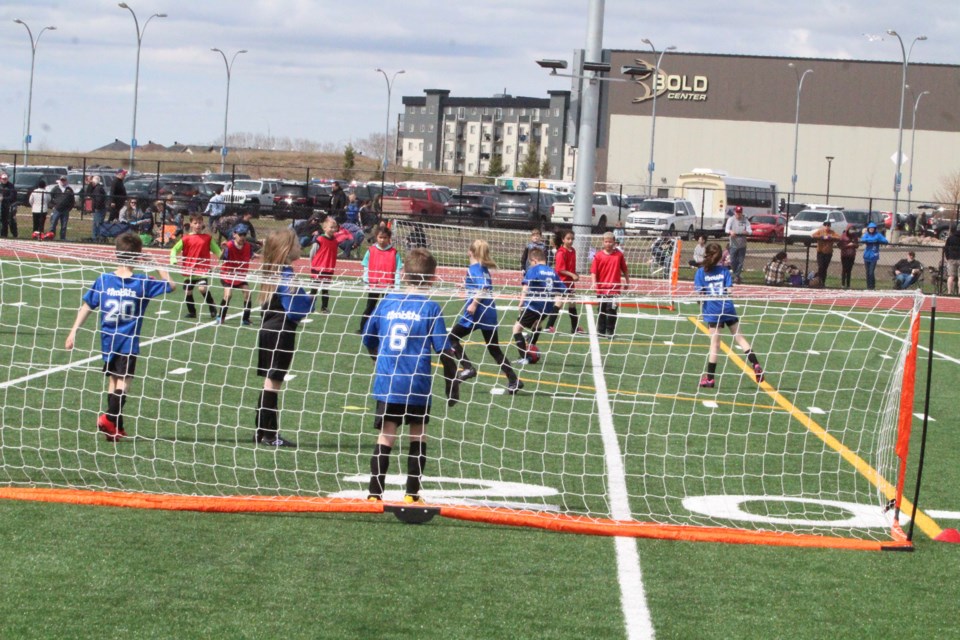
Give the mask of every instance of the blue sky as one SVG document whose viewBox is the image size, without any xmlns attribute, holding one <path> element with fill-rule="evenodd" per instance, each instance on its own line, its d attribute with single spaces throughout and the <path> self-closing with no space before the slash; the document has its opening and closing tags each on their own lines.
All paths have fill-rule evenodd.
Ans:
<svg viewBox="0 0 960 640">
<path fill-rule="evenodd" d="M 168 18 L 151 20 L 142 40 L 137 141 L 213 143 L 222 137 L 226 78 L 223 59 L 209 49 L 249 50 L 235 60 L 231 85 L 229 130 L 342 144 L 383 131 L 386 112 L 386 82 L 374 69 L 405 70 L 394 85 L 390 119 L 394 122 L 401 95 L 421 95 L 424 88 L 446 88 L 456 96 L 490 96 L 496 93 L 545 97 L 549 89 L 568 89 L 568 81 L 550 77 L 533 62 L 539 58 L 569 58 L 573 49 L 585 46 L 588 0 L 468 0 L 444 3 L 424 0 L 358 0 L 352 4 L 319 0 L 131 0 L 141 25 L 153 13 L 168 13 Z M 605 4 L 604 48 L 646 49 L 641 40 L 648 37 L 660 48 L 673 44 L 679 51 L 899 61 L 902 55 L 895 37 L 875 42 L 863 36 L 894 28 L 908 41 L 922 33 L 930 39 L 915 46 L 912 62 L 960 64 L 960 13 L 955 0 L 797 1 L 746 0 L 737 2 L 608 0 Z M 3 90 L 0 95 L 0 149 L 20 149 L 25 121 L 30 68 L 30 43 L 26 29 L 12 20 L 23 19 L 35 34 L 51 24 L 58 30 L 44 33 L 37 48 L 32 115 L 33 150 L 86 151 L 116 139 L 130 141 L 137 36 L 131 14 L 110 0 L 5 0 L 0 8 L 0 49 L 3 53 Z"/>
</svg>

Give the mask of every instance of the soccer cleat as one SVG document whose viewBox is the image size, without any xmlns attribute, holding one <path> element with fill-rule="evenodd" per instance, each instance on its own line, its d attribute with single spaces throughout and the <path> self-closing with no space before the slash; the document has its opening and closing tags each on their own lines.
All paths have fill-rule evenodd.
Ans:
<svg viewBox="0 0 960 640">
<path fill-rule="evenodd" d="M 583 328 L 579 327 L 578 327 L 574 333 L 577 335 L 581 335 L 586 334 L 586 332 Z"/>
<path fill-rule="evenodd" d="M 319 312 L 321 314 L 326 315 L 330 314 L 330 313 L 329 309 L 325 308 L 321 308 Z"/>
<path fill-rule="evenodd" d="M 46 232 L 42 237 L 43 240 L 54 240 L 55 236 L 54 232 Z"/>
<path fill-rule="evenodd" d="M 196 319 L 198 314 L 187 312 L 184 317 L 187 319 Z"/>
<path fill-rule="evenodd" d="M 523 366 L 531 364 L 531 362 L 528 358 L 524 357 L 514 361 L 513 364 L 519 366 Z"/>
<path fill-rule="evenodd" d="M 286 440 L 278 435 L 273 436 L 266 436 L 259 438 L 258 443 L 264 446 L 279 448 L 296 448 L 296 443 Z"/>
<path fill-rule="evenodd" d="M 253 323 L 249 320 L 242 320 L 241 322 L 242 326 L 251 326 L 252 324 Z"/>
<path fill-rule="evenodd" d="M 715 388 L 715 380 L 707 376 L 703 376 L 700 381 L 699 387 L 704 388 Z"/>
<path fill-rule="evenodd" d="M 383 500 L 382 496 L 378 495 L 371 494 L 367 496 L 366 500 L 369 502 L 375 503 L 382 502 Z"/>
<path fill-rule="evenodd" d="M 457 373 L 457 379 L 462 382 L 469 380 L 473 378 L 477 377 L 478 373 L 477 373 L 476 369 L 470 368 L 466 368 Z"/>
<path fill-rule="evenodd" d="M 40 240 L 41 238 L 41 233 L 36 231 L 34 231 L 31 236 L 33 240 Z"/>
<path fill-rule="evenodd" d="M 424 501 L 422 497 L 418 495 L 412 495 L 408 494 L 404 496 L 403 501 L 406 504 L 424 504 Z"/>
<path fill-rule="evenodd" d="M 762 383 L 764 380 L 764 373 L 761 365 L 758 363 L 753 365 L 756 381 L 758 383 Z"/>
<path fill-rule="evenodd" d="M 555 327 L 551 327 L 553 326 L 549 327 L 545 330 L 547 333 L 554 334 L 556 331 Z"/>
<path fill-rule="evenodd" d="M 506 389 L 506 393 L 510 395 L 514 395 L 519 391 L 524 388 L 524 384 L 521 380 L 517 379 L 509 383 Z"/>
<path fill-rule="evenodd" d="M 98 417 L 97 424 L 98 430 L 106 434 L 107 440 L 110 442 L 115 442 L 118 434 L 118 430 L 116 424 L 112 421 L 109 418 L 106 414 L 100 414 Z"/>
<path fill-rule="evenodd" d="M 219 325 L 223 325 L 224 323 L 224 322 L 223 318 L 219 317 L 216 317 L 215 320 L 216 324 Z"/>
</svg>

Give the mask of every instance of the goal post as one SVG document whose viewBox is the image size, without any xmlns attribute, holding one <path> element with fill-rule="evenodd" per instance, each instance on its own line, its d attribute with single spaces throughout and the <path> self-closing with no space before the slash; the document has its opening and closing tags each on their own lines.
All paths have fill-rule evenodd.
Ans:
<svg viewBox="0 0 960 640">
<path fill-rule="evenodd" d="M 570 333 L 565 322 L 539 337 L 539 363 L 514 365 L 524 388 L 514 394 L 477 331 L 463 344 L 479 375 L 461 384 L 459 404 L 448 406 L 436 356 L 422 495 L 442 516 L 571 532 L 743 543 L 871 549 L 911 547 L 895 518 L 916 515 L 903 495 L 922 295 L 912 292 L 845 292 L 743 286 L 732 294 L 749 352 L 722 328 L 713 387 L 701 387 L 712 339 L 691 284 L 643 277 L 622 296 L 615 336 L 599 336 L 597 300 L 586 286 L 575 289 L 584 333 Z M 124 410 L 129 438 L 109 443 L 96 425 L 107 404 L 97 321 L 90 317 L 78 332 L 74 351 L 63 349 L 83 295 L 99 274 L 116 270 L 112 248 L 0 240 L 0 457 L 0 497 L 157 508 L 222 511 L 381 512 L 384 504 L 366 502 L 374 430 L 373 366 L 358 331 L 369 294 L 358 262 L 341 260 L 329 286 L 329 313 L 310 312 L 297 331 L 294 358 L 278 398 L 279 429 L 297 448 L 272 448 L 254 443 L 256 408 L 264 383 L 256 374 L 260 309 L 254 308 L 252 326 L 242 326 L 239 294 L 234 293 L 224 324 L 210 320 L 199 296 L 200 319 L 186 318 L 183 288 L 149 302 L 142 327 L 140 356 Z M 483 230 L 502 269 L 494 273 L 500 344 L 510 362 L 520 357 L 510 331 L 519 314 L 519 244 L 512 231 Z M 464 243 L 475 235 L 430 227 L 426 229 L 431 251 L 441 257 L 440 279 L 423 293 L 440 306 L 448 330 L 463 310 Z M 386 503 L 402 499 L 408 437 L 403 427 L 386 478 Z M 649 258 L 639 239 L 627 239 L 630 269 Z M 307 261 L 293 265 L 306 289 L 312 287 Z M 409 231 L 395 224 L 394 240 L 403 251 Z M 147 262 L 163 266 L 167 253 L 147 253 Z M 223 289 L 216 273 L 210 281 L 218 305 Z M 263 279 L 253 270 L 248 280 L 255 293 Z M 670 255 L 670 272 L 679 269 L 678 251 Z"/>
</svg>

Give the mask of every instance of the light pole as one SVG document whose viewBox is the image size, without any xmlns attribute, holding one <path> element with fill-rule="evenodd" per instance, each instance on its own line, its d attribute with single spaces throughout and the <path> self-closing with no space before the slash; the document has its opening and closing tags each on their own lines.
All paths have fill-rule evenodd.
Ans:
<svg viewBox="0 0 960 640">
<path fill-rule="evenodd" d="M 922 91 L 916 98 L 913 109 L 912 120 L 912 133 L 911 137 L 910 166 L 908 182 L 908 206 L 907 211 L 910 212 L 912 207 L 912 192 L 913 188 L 912 179 L 913 168 L 915 163 L 914 147 L 915 143 L 916 123 L 916 119 L 919 103 L 922 97 L 929 94 L 929 91 Z"/>
<path fill-rule="evenodd" d="M 237 56 L 247 52 L 247 50 L 240 50 L 234 53 L 229 62 L 227 60 L 227 55 L 220 48 L 212 48 L 211 51 L 220 53 L 225 64 L 227 78 L 224 122 L 223 145 L 221 151 L 221 165 L 220 172 L 224 174 L 225 168 L 225 161 L 228 151 L 227 141 L 230 86 L 233 64 Z"/>
<path fill-rule="evenodd" d="M 791 179 L 792 184 L 791 199 L 791 203 L 796 200 L 797 166 L 798 150 L 799 116 L 800 102 L 803 82 L 808 73 L 813 73 L 813 69 L 807 69 L 801 74 L 793 62 L 789 62 L 787 66 L 793 69 L 797 79 L 796 111 L 795 114 L 795 136 L 794 145 L 793 168 Z"/>
<path fill-rule="evenodd" d="M 392 87 L 398 75 L 405 73 L 402 69 L 395 72 L 389 77 L 384 70 L 378 68 L 374 71 L 381 73 L 385 80 L 387 88 L 386 122 L 385 127 L 384 152 L 383 156 L 381 180 L 381 188 L 380 195 L 382 199 L 384 193 L 385 179 L 385 175 L 388 165 L 389 143 L 390 108 L 392 92 Z"/>
<path fill-rule="evenodd" d="M 168 15 L 164 13 L 156 13 L 150 16 L 145 22 L 141 31 L 137 17 L 133 9 L 124 2 L 120 2 L 118 6 L 129 11 L 134 18 L 137 37 L 137 48 L 135 78 L 132 130 L 130 149 L 130 171 L 134 169 L 135 151 L 137 145 L 136 136 L 136 127 L 139 76 L 140 56 L 142 39 L 148 24 L 154 18 L 164 18 Z"/>
<path fill-rule="evenodd" d="M 902 177 L 901 171 L 903 158 L 902 154 L 903 120 L 905 93 L 907 82 L 907 70 L 912 49 L 916 42 L 926 40 L 926 36 L 921 35 L 914 38 L 908 50 L 904 46 L 903 39 L 894 29 L 888 29 L 887 34 L 897 37 L 902 53 L 902 75 L 899 118 L 898 123 L 898 140 L 894 187 L 893 219 L 896 220 L 899 200 L 899 194 Z M 899 233 L 896 229 L 896 224 L 891 224 L 891 240 L 895 242 L 899 241 Z"/>
<path fill-rule="evenodd" d="M 655 165 L 654 154 L 657 95 L 658 95 L 657 87 L 659 80 L 660 66 L 663 56 L 667 51 L 676 50 L 676 47 L 671 45 L 665 48 L 656 59 L 655 71 L 653 82 L 653 95 L 652 106 L 650 151 L 648 167 L 648 195 L 652 195 L 653 185 L 653 174 Z M 641 41 L 649 45 L 654 55 L 657 55 L 655 46 L 649 39 L 645 38 Z"/>
<path fill-rule="evenodd" d="M 825 201 L 826 204 L 829 204 L 830 188 L 830 180 L 831 174 L 832 162 L 835 158 L 832 156 L 826 156 L 826 160 L 828 165 L 827 174 L 826 190 Z"/>
<path fill-rule="evenodd" d="M 31 127 L 32 95 L 36 52 L 40 38 L 45 31 L 50 30 L 56 30 L 56 26 L 49 26 L 40 30 L 35 40 L 30 28 L 27 23 L 20 19 L 15 19 L 14 22 L 22 25 L 27 29 L 31 43 L 31 65 L 29 86 L 26 131 L 24 142 L 24 164 L 28 165 L 29 146 L 31 141 Z"/>
</svg>

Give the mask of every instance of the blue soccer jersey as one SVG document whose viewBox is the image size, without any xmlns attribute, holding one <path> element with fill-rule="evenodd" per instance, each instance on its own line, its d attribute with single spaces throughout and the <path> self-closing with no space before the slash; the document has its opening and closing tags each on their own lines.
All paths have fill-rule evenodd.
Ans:
<svg viewBox="0 0 960 640">
<path fill-rule="evenodd" d="M 729 268 L 721 266 L 716 266 L 708 271 L 701 267 L 695 274 L 694 285 L 697 292 L 710 298 L 703 301 L 702 312 L 703 320 L 708 323 L 733 322 L 738 321 L 737 313 L 732 301 L 728 296 L 729 291 L 733 285 L 733 281 Z"/>
<path fill-rule="evenodd" d="M 316 298 L 308 294 L 294 279 L 294 269 L 290 266 L 285 266 L 281 272 L 281 282 L 277 285 L 276 294 L 280 300 L 282 306 L 286 312 L 286 317 L 290 322 L 298 323 L 305 319 L 308 314 L 312 312 L 315 306 Z"/>
<path fill-rule="evenodd" d="M 139 343 L 144 314 L 149 300 L 172 291 L 172 287 L 168 282 L 155 280 L 143 274 L 135 274 L 125 279 L 114 274 L 104 274 L 99 276 L 83 297 L 83 301 L 92 309 L 100 309 L 101 342 L 104 362 L 108 362 L 113 354 L 139 354 Z"/>
<path fill-rule="evenodd" d="M 465 287 L 467 294 L 467 300 L 460 318 L 458 324 L 474 329 L 496 329 L 498 324 L 497 312 L 493 295 L 492 278 L 488 268 L 478 263 L 469 265 L 465 279 Z M 476 311 L 472 314 L 466 309 L 475 298 L 478 303 Z"/>
<path fill-rule="evenodd" d="M 377 401 L 416 406 L 430 406 L 432 385 L 431 351 L 440 353 L 445 346 L 447 331 L 440 307 L 437 303 L 420 294 L 402 293 L 389 293 L 381 300 L 366 325 L 363 342 L 368 349 L 377 353 L 376 369 L 374 377 L 373 396 Z"/>
<path fill-rule="evenodd" d="M 566 286 L 553 269 L 545 264 L 537 264 L 528 269 L 523 279 L 523 283 L 527 288 L 524 300 L 524 308 L 542 314 L 553 313 L 554 309 L 553 297 L 567 290 Z"/>
</svg>

